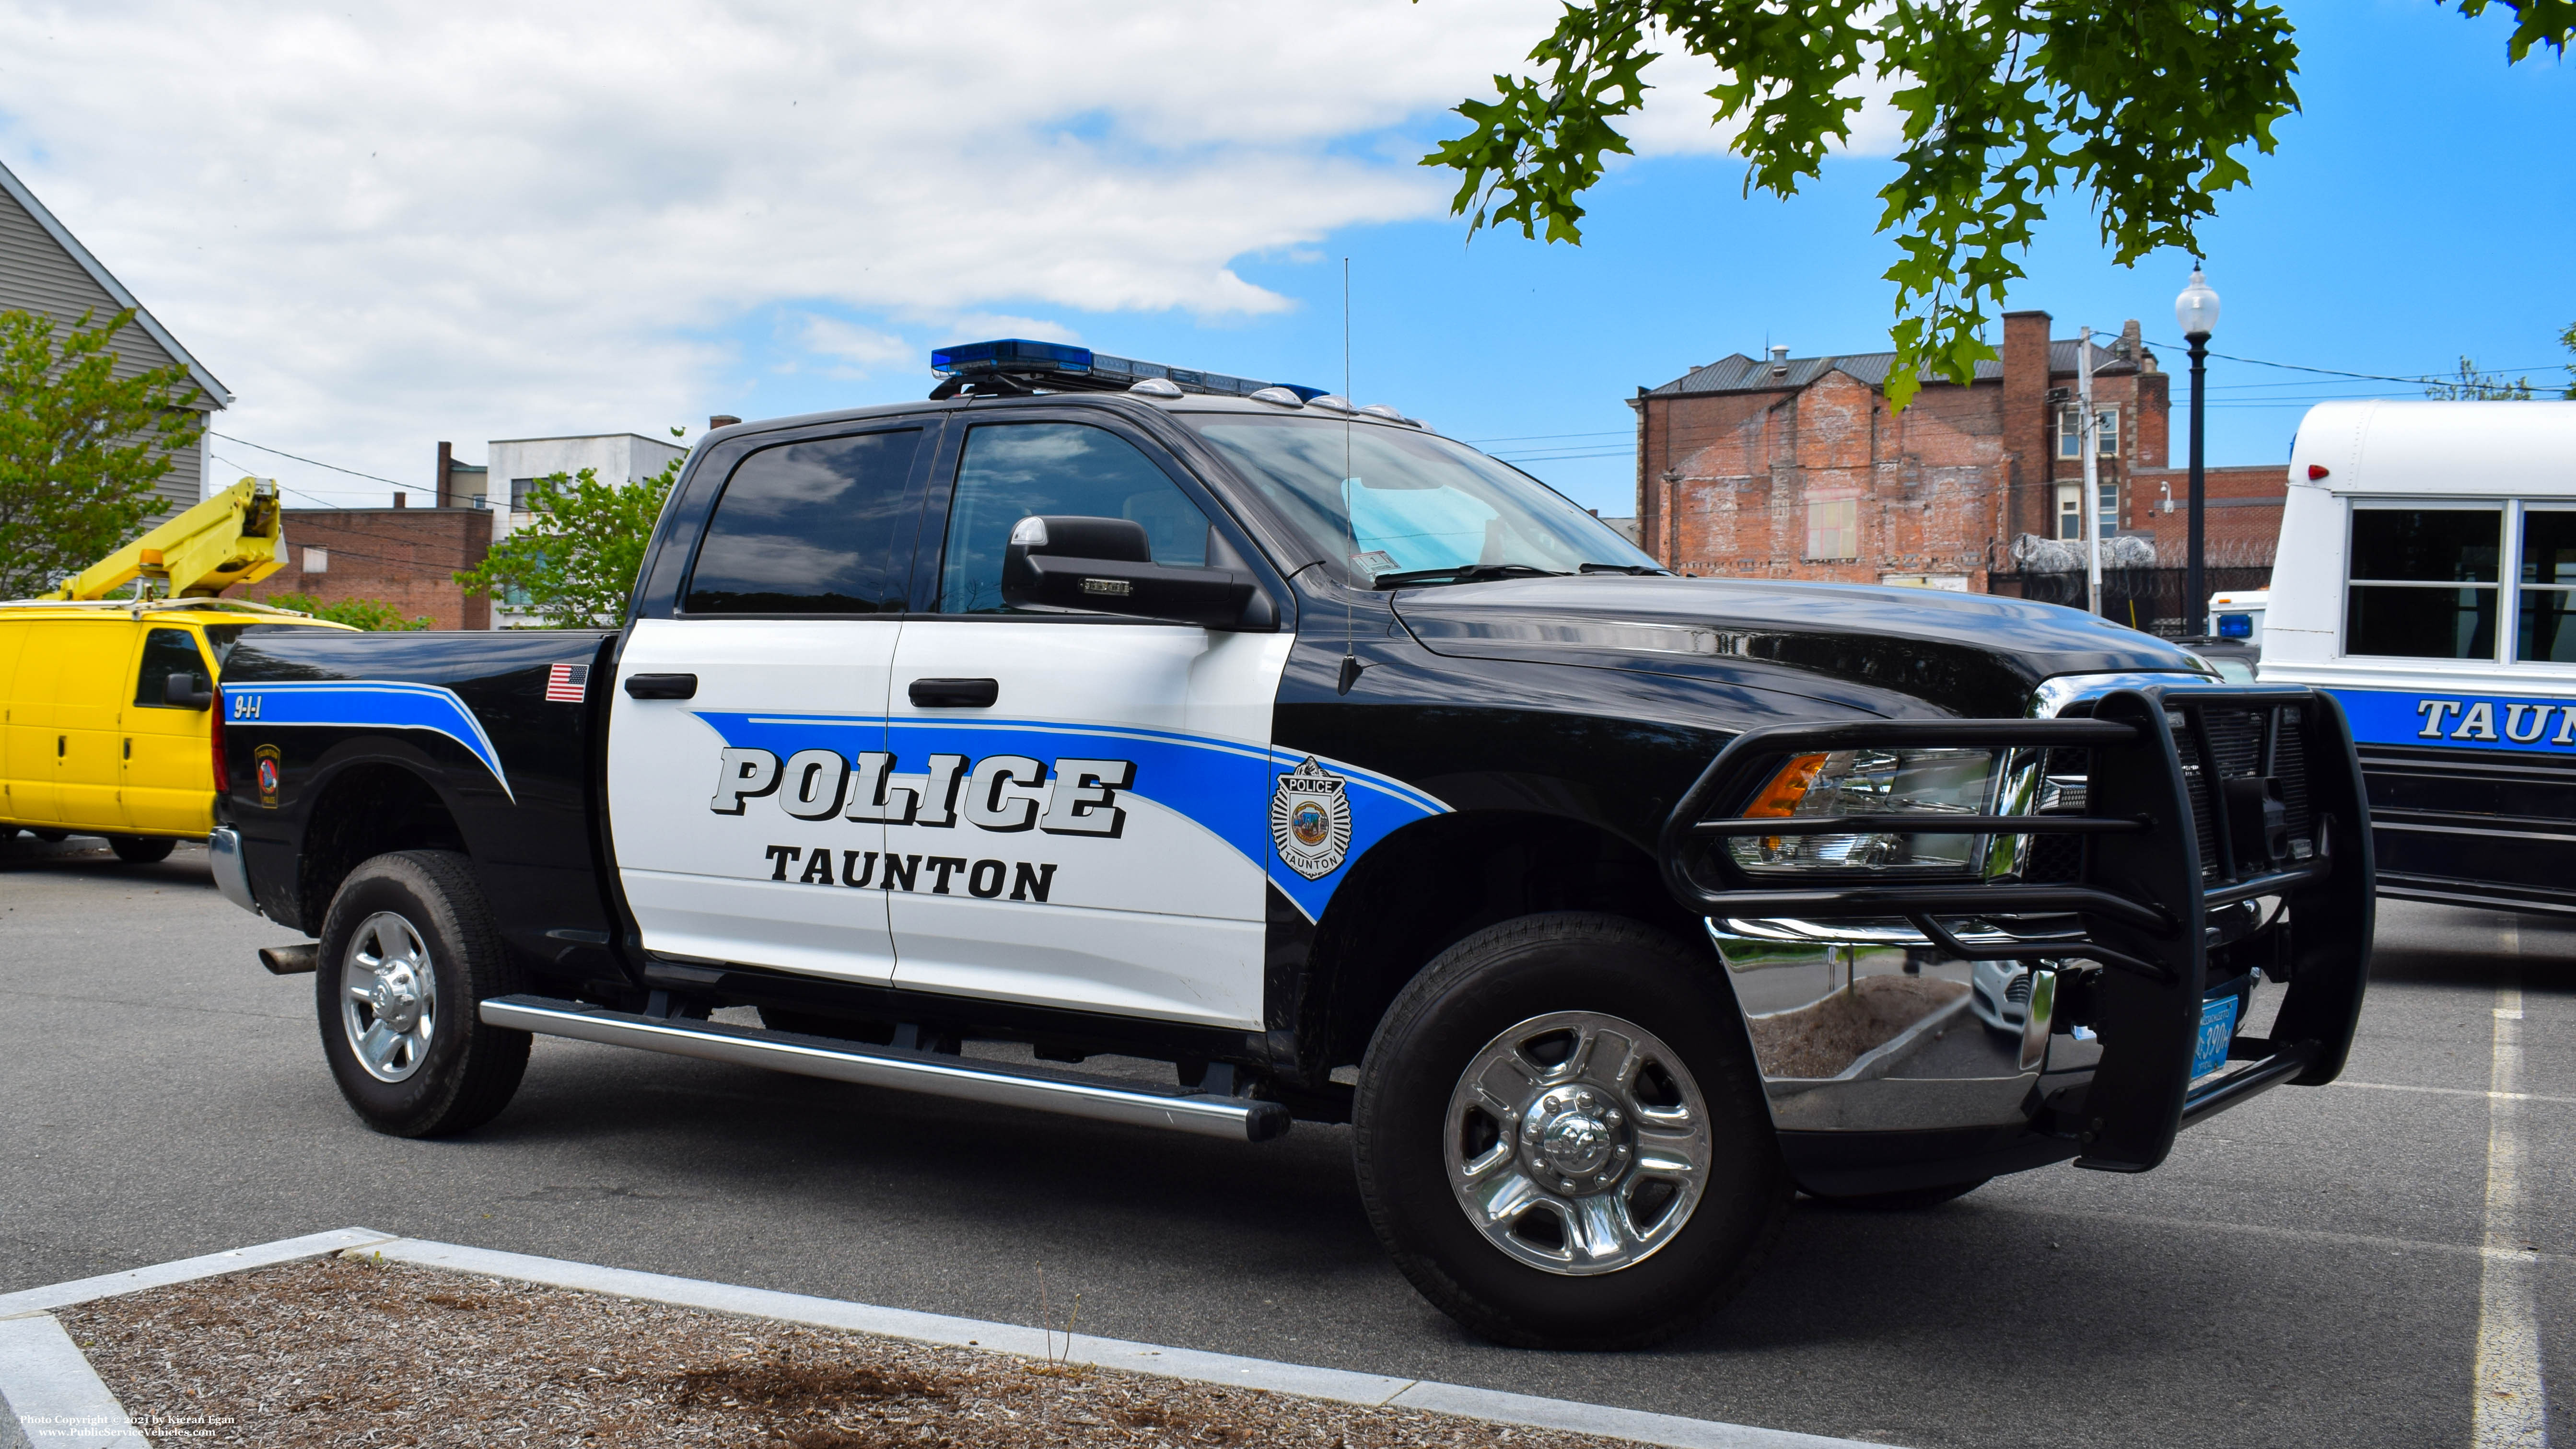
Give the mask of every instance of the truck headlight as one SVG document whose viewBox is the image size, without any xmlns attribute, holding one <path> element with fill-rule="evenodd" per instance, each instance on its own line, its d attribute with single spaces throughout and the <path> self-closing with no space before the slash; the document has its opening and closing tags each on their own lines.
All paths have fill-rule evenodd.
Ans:
<svg viewBox="0 0 2576 1449">
<path fill-rule="evenodd" d="M 1846 750 L 1795 756 L 1782 765 L 1742 814 L 1746 819 L 1823 820 L 1845 817 L 1924 816 L 1921 828 L 1891 829 L 1876 821 L 1872 828 L 1847 832 L 1732 836 L 1727 845 L 1737 865 L 1752 872 L 1882 871 L 1979 876 L 1991 872 L 1994 836 L 1936 832 L 1940 815 L 1989 816 L 1998 813 L 2008 751 L 1974 748 L 1934 747 Z"/>
</svg>

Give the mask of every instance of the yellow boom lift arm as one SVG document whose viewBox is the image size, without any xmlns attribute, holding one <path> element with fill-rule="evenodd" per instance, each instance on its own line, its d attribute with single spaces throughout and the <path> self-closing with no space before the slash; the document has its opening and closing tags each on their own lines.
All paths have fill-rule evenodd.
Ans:
<svg viewBox="0 0 2576 1449">
<path fill-rule="evenodd" d="M 156 527 L 39 598 L 72 601 L 99 600 L 131 580 L 146 580 L 137 597 L 216 597 L 229 586 L 257 581 L 277 571 L 286 560 L 281 514 L 274 480 L 246 478 Z"/>
</svg>

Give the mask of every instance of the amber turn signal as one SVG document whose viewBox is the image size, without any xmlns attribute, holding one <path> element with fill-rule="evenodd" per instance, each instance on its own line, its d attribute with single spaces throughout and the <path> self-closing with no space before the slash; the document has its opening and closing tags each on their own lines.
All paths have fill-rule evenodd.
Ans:
<svg viewBox="0 0 2576 1449">
<path fill-rule="evenodd" d="M 1823 769 L 1828 757 L 1824 753 L 1798 755 L 1785 763 L 1743 814 L 1745 818 L 1789 818 Z"/>
</svg>

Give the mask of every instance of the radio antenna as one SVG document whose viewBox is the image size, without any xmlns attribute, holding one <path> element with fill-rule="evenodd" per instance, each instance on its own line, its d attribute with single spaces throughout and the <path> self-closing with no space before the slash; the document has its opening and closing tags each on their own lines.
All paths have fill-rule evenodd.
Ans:
<svg viewBox="0 0 2576 1449">
<path fill-rule="evenodd" d="M 1344 257 L 1344 356 L 1345 386 L 1342 396 L 1345 424 L 1345 457 L 1340 490 L 1344 503 L 1346 534 L 1350 541 L 1350 562 L 1354 572 L 1362 568 L 1357 543 L 1352 469 L 1354 416 L 1351 385 L 1351 258 Z M 1365 665 L 1355 655 L 1355 589 L 1345 589 L 1345 653 L 1337 675 L 1337 694 L 1346 696 L 1355 685 Z"/>
</svg>

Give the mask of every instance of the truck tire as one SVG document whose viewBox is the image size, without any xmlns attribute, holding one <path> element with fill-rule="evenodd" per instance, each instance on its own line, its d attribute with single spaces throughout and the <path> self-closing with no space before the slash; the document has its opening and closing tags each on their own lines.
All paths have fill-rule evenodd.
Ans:
<svg viewBox="0 0 2576 1449">
<path fill-rule="evenodd" d="M 326 1058 L 346 1100 L 370 1128 L 402 1138 L 464 1133 L 489 1121 L 508 1104 L 525 1071 L 530 1034 L 488 1026 L 479 1020 L 479 1002 L 515 990 L 515 975 L 465 857 L 448 851 L 412 850 L 379 855 L 359 865 L 340 886 L 327 913 L 317 950 L 316 1005 Z"/>
<path fill-rule="evenodd" d="M 146 864 L 158 862 L 171 855 L 177 842 L 169 837 L 147 837 L 124 835 L 108 836 L 108 842 L 118 858 L 127 864 Z"/>
<path fill-rule="evenodd" d="M 1637 922 L 1603 914 L 1535 914 L 1490 927 L 1447 949 L 1404 988 L 1381 1020 L 1364 1060 L 1355 1102 L 1354 1149 L 1360 1190 L 1372 1223 L 1400 1270 L 1427 1299 L 1473 1332 L 1506 1345 L 1550 1349 L 1619 1349 L 1649 1344 L 1695 1325 L 1739 1292 L 1778 1237 L 1793 1195 L 1743 1025 L 1715 960 Z"/>
</svg>

